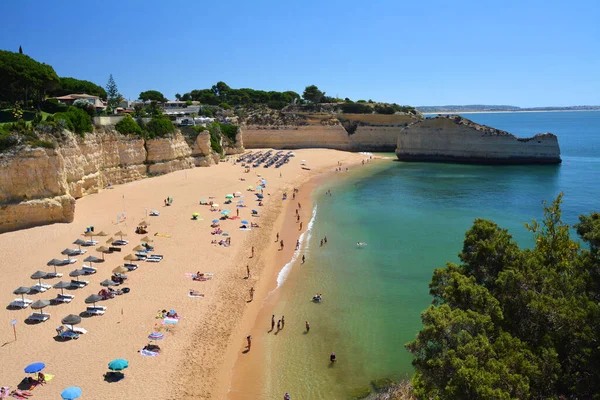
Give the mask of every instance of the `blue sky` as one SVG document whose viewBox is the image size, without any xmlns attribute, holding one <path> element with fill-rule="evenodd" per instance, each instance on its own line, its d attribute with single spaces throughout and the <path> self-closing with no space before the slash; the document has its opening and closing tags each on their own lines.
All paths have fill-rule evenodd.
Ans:
<svg viewBox="0 0 600 400">
<path fill-rule="evenodd" d="M 87 79 L 104 86 L 112 72 L 122 95 L 134 100 L 142 90 L 159 89 L 169 98 L 189 90 L 206 88 L 221 80 L 233 87 L 302 92 L 306 85 L 315 84 L 329 95 L 419 105 L 468 104 L 507 104 L 525 106 L 600 104 L 600 0 L 543 1 L 531 0 L 482 0 L 426 1 L 378 0 L 225 1 L 141 1 L 30 0 L 26 1 L 0 1 L 0 49 L 17 51 L 21 44 L 25 53 L 54 67 L 58 75 Z"/>
</svg>

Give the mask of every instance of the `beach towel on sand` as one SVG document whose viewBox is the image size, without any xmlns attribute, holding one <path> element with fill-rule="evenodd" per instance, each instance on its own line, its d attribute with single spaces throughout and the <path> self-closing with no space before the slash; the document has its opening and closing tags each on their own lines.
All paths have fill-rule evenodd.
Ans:
<svg viewBox="0 0 600 400">
<path fill-rule="evenodd" d="M 172 236 L 168 234 L 156 233 L 155 232 L 154 236 L 163 237 L 169 238 Z"/>
<path fill-rule="evenodd" d="M 188 297 L 195 298 L 200 298 L 204 296 L 196 295 L 188 294 Z"/>
<path fill-rule="evenodd" d="M 154 352 L 143 349 L 140 351 L 141 355 L 146 356 L 154 357 L 159 355 L 159 353 L 158 352 Z"/>
<path fill-rule="evenodd" d="M 191 277 L 192 278 L 197 274 L 191 273 L 185 273 L 186 278 L 187 277 Z M 204 276 L 209 277 L 211 277 L 215 274 L 211 273 L 204 273 Z"/>
</svg>

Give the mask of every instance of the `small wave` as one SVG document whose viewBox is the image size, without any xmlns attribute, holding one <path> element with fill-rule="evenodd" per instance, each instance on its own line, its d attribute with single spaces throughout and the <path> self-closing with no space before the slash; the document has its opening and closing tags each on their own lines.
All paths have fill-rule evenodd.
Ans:
<svg viewBox="0 0 600 400">
<path fill-rule="evenodd" d="M 312 235 L 312 228 L 314 224 L 316 218 L 317 212 L 317 207 L 316 203 L 313 209 L 312 216 L 307 226 L 306 231 L 301 234 L 299 238 L 300 245 L 298 250 L 295 251 L 293 255 L 291 260 L 286 264 L 283 267 L 279 273 L 277 279 L 277 289 L 284 283 L 288 276 L 291 271 L 293 264 L 295 263 L 299 256 L 304 244 L 309 242 Z"/>
</svg>

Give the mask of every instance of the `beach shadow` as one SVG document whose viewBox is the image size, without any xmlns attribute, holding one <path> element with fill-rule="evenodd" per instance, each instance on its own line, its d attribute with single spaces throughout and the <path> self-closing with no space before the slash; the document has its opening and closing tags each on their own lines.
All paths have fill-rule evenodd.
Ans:
<svg viewBox="0 0 600 400">
<path fill-rule="evenodd" d="M 251 350 L 247 349 L 243 351 L 242 350 L 242 354 L 246 354 Z"/>
<path fill-rule="evenodd" d="M 310 332 L 306 331 L 303 331 L 302 334 L 304 335 L 306 335 Z"/>
<path fill-rule="evenodd" d="M 335 363 L 336 362 L 330 362 L 328 368 L 333 368 Z"/>
<path fill-rule="evenodd" d="M 83 311 L 79 313 L 79 316 L 82 318 L 90 318 L 94 315 L 92 314 L 90 314 L 85 311 Z"/>
<path fill-rule="evenodd" d="M 43 322 L 44 321 L 35 320 L 31 320 L 27 319 L 23 321 L 25 322 L 24 323 L 28 325 L 37 325 Z"/>
<path fill-rule="evenodd" d="M 253 301 L 252 300 L 248 300 L 245 302 L 249 303 Z"/>
<path fill-rule="evenodd" d="M 118 372 L 107 372 L 104 376 L 104 381 L 109 383 L 113 383 L 118 382 L 124 379 L 125 377 L 124 373 Z"/>
<path fill-rule="evenodd" d="M 30 390 L 32 389 L 32 385 L 24 378 L 17 386 L 18 389 L 21 390 Z"/>
<path fill-rule="evenodd" d="M 266 332 L 269 333 L 273 332 L 274 328 L 272 328 L 268 331 Z"/>
<path fill-rule="evenodd" d="M 3 347 L 11 343 L 15 342 L 15 340 L 11 340 L 13 341 L 8 341 L 1 345 L 0 347 Z"/>
<path fill-rule="evenodd" d="M 17 306 L 8 305 L 7 307 L 6 305 L 6 309 L 9 310 L 21 310 L 24 308 Z"/>
</svg>

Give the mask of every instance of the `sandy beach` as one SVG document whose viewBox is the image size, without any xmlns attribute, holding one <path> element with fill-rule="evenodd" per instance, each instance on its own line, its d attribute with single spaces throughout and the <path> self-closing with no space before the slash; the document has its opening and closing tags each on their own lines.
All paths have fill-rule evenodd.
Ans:
<svg viewBox="0 0 600 400">
<path fill-rule="evenodd" d="M 209 168 L 195 168 L 118 186 L 78 200 L 74 223 L 39 227 L 0 235 L 1 266 L 0 300 L 4 305 L 0 322 L 0 356 L 4 363 L 0 375 L 0 385 L 14 388 L 26 375 L 22 369 L 33 361 L 46 363 L 45 373 L 55 375 L 49 383 L 32 391 L 36 398 L 59 398 L 61 390 L 69 386 L 80 386 L 86 399 L 117 398 L 155 398 L 164 399 L 197 398 L 225 399 L 233 381 L 237 383 L 237 375 L 260 364 L 260 336 L 255 333 L 263 300 L 275 286 L 279 269 L 291 259 L 295 244 L 301 232 L 289 215 L 298 201 L 304 203 L 301 216 L 305 230 L 310 216 L 310 191 L 316 177 L 334 169 L 339 161 L 346 165 L 358 163 L 369 156 L 330 150 L 297 150 L 290 163 L 278 169 L 261 167 L 245 174 L 241 166 L 228 161 Z M 96 264 L 98 273 L 79 278 L 89 280 L 89 285 L 81 289 L 64 291 L 75 296 L 70 304 L 51 305 L 42 310 L 52 315 L 49 321 L 30 325 L 24 321 L 34 310 L 12 310 L 5 307 L 18 296 L 12 293 L 17 287 L 37 284 L 29 276 L 38 270 L 53 271 L 46 263 L 53 258 L 63 259 L 60 252 L 67 247 L 76 248 L 72 243 L 90 225 L 113 236 L 119 230 L 126 231 L 129 242 L 120 253 L 107 254 L 105 262 Z M 135 235 L 135 226 L 147 219 L 155 253 L 165 255 L 160 263 L 140 262 L 138 270 L 130 272 L 124 286 L 130 288 L 130 292 L 98 304 L 108 307 L 104 316 L 84 317 L 79 325 L 88 331 L 78 339 L 64 342 L 53 339 L 62 317 L 85 312 L 84 298 L 103 289 L 100 285 L 133 249 L 144 235 Z M 224 209 L 225 194 L 241 191 L 247 207 L 240 209 L 240 219 L 221 223 L 222 229 L 230 234 L 231 247 L 212 245 L 211 240 L 223 238 L 211 235 L 211 220 L 221 215 L 200 204 L 198 200 L 212 196 Z M 104 380 L 108 362 L 116 358 L 126 358 L 130 363 L 123 380 L 111 383 Z M 162 350 L 158 357 L 143 357 L 139 352 L 148 342 L 147 336 L 156 329 L 166 336 L 158 343 Z M 81 267 L 83 258 L 88 255 L 101 256 L 93 246 L 74 265 L 57 267 L 64 277 L 41 280 L 50 286 L 61 280 L 70 281 L 69 272 Z M 263 207 L 257 207 L 253 193 L 245 190 L 249 185 L 256 186 L 262 177 L 268 181 Z M 156 316 L 161 309 L 175 309 L 181 318 L 176 325 L 164 325 Z M 55 298 L 60 290 L 50 289 L 44 293 L 25 295 L 32 300 Z M 198 282 L 185 275 L 199 271 L 214 274 L 211 280 Z M 261 225 L 251 231 L 239 230 L 241 218 Z M 251 351 L 242 357 L 246 336 L 249 332 L 255 336 Z M 280 252 L 274 238 L 278 231 L 286 244 Z M 200 298 L 188 298 L 190 288 L 205 294 Z M 174 199 L 172 207 L 164 207 L 163 202 L 168 196 Z M 292 203 L 292 190 L 301 187 L 297 200 Z M 255 288 L 254 301 L 248 303 L 250 287 Z M 11 323 L 17 319 L 15 342 Z M 158 217 L 146 216 L 152 210 L 160 211 Z M 305 160 L 310 170 L 301 169 L 301 160 Z M 259 210 L 259 217 L 251 217 L 252 208 Z M 109 236 L 96 238 L 102 246 Z M 191 220 L 193 212 L 199 213 L 200 220 Z M 246 264 L 250 267 L 251 277 L 246 279 Z M 288 192 L 288 200 L 282 201 L 282 192 Z M 235 199 L 230 208 L 235 216 Z M 256 251 L 250 259 L 252 246 Z"/>
</svg>

